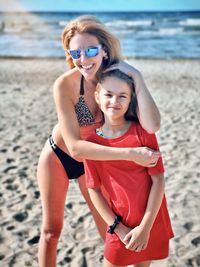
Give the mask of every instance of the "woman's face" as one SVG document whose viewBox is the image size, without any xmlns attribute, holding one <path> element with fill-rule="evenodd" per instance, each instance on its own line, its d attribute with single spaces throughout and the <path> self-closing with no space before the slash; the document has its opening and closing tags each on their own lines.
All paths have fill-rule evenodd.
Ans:
<svg viewBox="0 0 200 267">
<path fill-rule="evenodd" d="M 96 74 L 100 67 L 102 63 L 103 57 L 105 53 L 103 49 L 100 45 L 99 40 L 93 35 L 86 33 L 76 33 L 72 38 L 70 41 L 69 46 L 69 50 L 80 50 L 78 51 L 73 51 L 78 58 L 74 59 L 72 54 L 71 56 L 74 64 L 79 70 L 85 78 L 86 79 L 91 80 L 95 79 Z M 87 55 L 91 55 L 91 57 L 86 55 L 88 50 L 87 48 L 91 48 L 93 50 L 89 50 L 89 54 Z M 86 53 L 84 51 L 87 49 Z"/>
</svg>

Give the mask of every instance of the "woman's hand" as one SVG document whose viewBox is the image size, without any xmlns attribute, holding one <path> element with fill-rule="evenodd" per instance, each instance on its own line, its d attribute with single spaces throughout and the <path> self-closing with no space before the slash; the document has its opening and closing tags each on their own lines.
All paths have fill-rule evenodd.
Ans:
<svg viewBox="0 0 200 267">
<path fill-rule="evenodd" d="M 139 165 L 146 167 L 152 167 L 156 166 L 158 160 L 161 155 L 162 154 L 158 151 L 153 150 L 147 147 L 137 147 L 130 150 L 130 159 L 128 160 L 131 160 L 138 164 Z"/>
<path fill-rule="evenodd" d="M 132 250 L 136 252 L 141 252 L 139 251 L 145 250 L 148 244 L 150 233 L 150 231 L 144 228 L 139 225 L 130 231 L 125 237 L 123 241 L 126 245 L 126 248 L 130 250 Z"/>
<path fill-rule="evenodd" d="M 112 70 L 118 69 L 129 76 L 133 77 L 133 74 L 137 72 L 138 74 L 138 71 L 132 66 L 126 62 L 124 61 L 120 61 L 117 63 L 112 65 L 103 72 L 106 72 Z"/>
</svg>

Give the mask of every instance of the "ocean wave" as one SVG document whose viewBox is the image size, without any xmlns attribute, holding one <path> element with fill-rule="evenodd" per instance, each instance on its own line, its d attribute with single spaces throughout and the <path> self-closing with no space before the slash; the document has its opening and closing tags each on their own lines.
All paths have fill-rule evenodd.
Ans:
<svg viewBox="0 0 200 267">
<path fill-rule="evenodd" d="M 116 21 L 105 22 L 106 26 L 111 27 L 134 27 L 145 26 L 149 26 L 153 25 L 153 21 L 151 20 L 114 20 Z"/>
<path fill-rule="evenodd" d="M 171 35 L 169 36 L 173 35 L 180 34 L 185 30 L 181 27 L 177 27 L 179 28 L 163 28 L 159 29 L 158 34 L 161 35 L 169 35 L 167 36 Z"/>
<path fill-rule="evenodd" d="M 182 26 L 199 26 L 200 28 L 200 19 L 188 19 L 190 18 L 187 19 L 179 22 L 179 24 Z"/>
<path fill-rule="evenodd" d="M 3 31 L 5 33 L 10 33 L 8 34 L 16 33 L 20 33 L 23 31 L 19 28 L 4 28 Z"/>
<path fill-rule="evenodd" d="M 53 29 L 54 25 L 53 24 L 55 23 L 46 23 L 42 21 L 40 22 L 32 22 L 30 23 L 25 21 L 25 22 L 16 23 L 14 22 L 3 23 L 0 27 L 0 31 L 7 34 L 16 34 L 16 33 L 20 34 L 27 33 L 31 34 L 33 32 L 45 32 L 45 31 Z"/>
<path fill-rule="evenodd" d="M 59 21 L 58 24 L 60 26 L 64 27 L 70 22 L 68 21 Z"/>
<path fill-rule="evenodd" d="M 185 31 L 184 30 L 183 28 L 161 28 L 156 30 L 156 29 L 140 31 L 135 31 L 135 33 L 134 34 L 138 36 L 145 36 L 149 38 L 153 37 L 157 37 L 157 36 L 161 38 L 167 36 L 171 36 L 181 34 Z M 121 30 L 120 34 L 122 32 Z M 131 33 L 130 30 L 129 33 Z"/>
</svg>

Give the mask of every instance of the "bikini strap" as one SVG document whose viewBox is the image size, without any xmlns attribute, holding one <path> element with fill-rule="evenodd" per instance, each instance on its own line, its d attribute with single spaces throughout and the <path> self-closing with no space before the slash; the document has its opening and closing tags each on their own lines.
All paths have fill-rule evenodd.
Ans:
<svg viewBox="0 0 200 267">
<path fill-rule="evenodd" d="M 57 146 L 56 145 L 54 142 L 52 135 L 50 135 L 48 139 L 49 139 L 49 142 L 52 149 L 55 150 Z"/>
<path fill-rule="evenodd" d="M 80 87 L 80 95 L 84 95 L 84 77 L 82 74 L 81 78 Z"/>
</svg>

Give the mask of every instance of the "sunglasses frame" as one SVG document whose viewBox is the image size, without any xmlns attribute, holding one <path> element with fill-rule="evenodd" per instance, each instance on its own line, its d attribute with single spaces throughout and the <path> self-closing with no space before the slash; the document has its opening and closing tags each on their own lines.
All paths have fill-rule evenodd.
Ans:
<svg viewBox="0 0 200 267">
<path fill-rule="evenodd" d="M 84 53 L 85 56 L 89 58 L 90 58 L 94 57 L 98 55 L 100 50 L 102 47 L 102 45 L 100 44 L 96 45 L 86 47 L 88 48 L 82 49 L 72 49 L 66 50 L 67 54 L 68 52 L 69 54 L 72 58 L 72 59 L 76 60 L 80 59 L 82 53 Z M 92 56 L 88 56 L 87 54 L 87 50 L 90 48 L 97 48 L 98 50 L 97 49 L 97 54 Z M 75 59 L 71 53 L 71 51 L 77 51 L 79 52 L 79 56 L 76 58 Z"/>
</svg>

